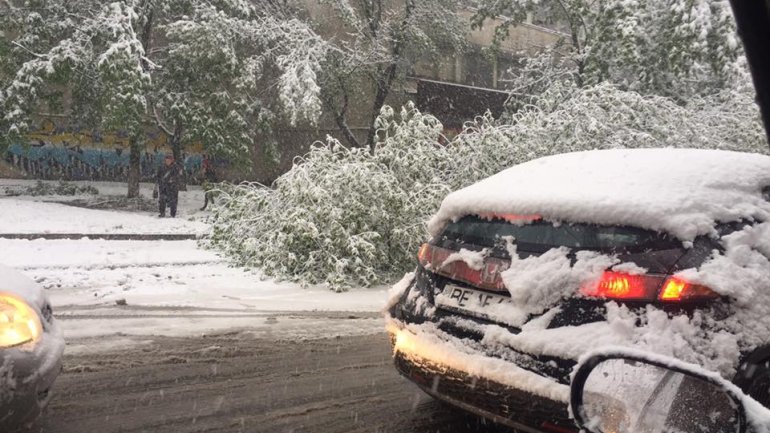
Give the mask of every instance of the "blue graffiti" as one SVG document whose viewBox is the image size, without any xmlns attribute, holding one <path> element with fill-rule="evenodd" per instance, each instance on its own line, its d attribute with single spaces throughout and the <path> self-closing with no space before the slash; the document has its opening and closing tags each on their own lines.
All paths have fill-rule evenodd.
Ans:
<svg viewBox="0 0 770 433">
<path fill-rule="evenodd" d="M 64 145 L 58 146 L 40 141 L 29 145 L 13 144 L 7 149 L 4 159 L 13 166 L 36 178 L 74 180 L 115 180 L 124 181 L 127 177 L 129 159 L 128 150 L 120 147 L 114 149 Z M 165 151 L 156 149 L 152 151 L 146 150 L 142 152 L 140 162 L 140 175 L 143 181 L 152 181 L 158 168 L 163 162 Z M 197 175 L 202 165 L 203 155 L 197 154 L 185 154 L 182 159 L 185 171 L 189 178 Z"/>
</svg>

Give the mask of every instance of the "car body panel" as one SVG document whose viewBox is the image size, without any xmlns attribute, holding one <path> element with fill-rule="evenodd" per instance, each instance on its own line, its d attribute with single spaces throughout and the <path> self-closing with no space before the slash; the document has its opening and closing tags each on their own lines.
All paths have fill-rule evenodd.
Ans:
<svg viewBox="0 0 770 433">
<path fill-rule="evenodd" d="M 21 427 L 35 419 L 49 401 L 53 384 L 61 369 L 61 363 L 65 345 L 61 330 L 52 315 L 50 305 L 43 291 L 34 282 L 16 270 L 0 265 L 0 291 L 13 294 L 20 297 L 36 310 L 40 317 L 43 328 L 40 338 L 36 341 L 10 348 L 0 348 L 0 431 L 9 432 Z"/>
</svg>

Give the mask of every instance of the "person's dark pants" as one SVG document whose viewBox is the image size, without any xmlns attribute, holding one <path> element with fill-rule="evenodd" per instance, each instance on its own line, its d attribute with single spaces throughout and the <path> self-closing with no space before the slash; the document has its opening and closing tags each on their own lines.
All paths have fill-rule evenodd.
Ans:
<svg viewBox="0 0 770 433">
<path fill-rule="evenodd" d="M 160 216 L 165 216 L 165 212 L 167 205 L 170 209 L 170 213 L 171 217 L 175 217 L 177 212 L 178 190 L 174 189 L 166 190 L 160 192 L 159 197 L 159 208 Z"/>
</svg>

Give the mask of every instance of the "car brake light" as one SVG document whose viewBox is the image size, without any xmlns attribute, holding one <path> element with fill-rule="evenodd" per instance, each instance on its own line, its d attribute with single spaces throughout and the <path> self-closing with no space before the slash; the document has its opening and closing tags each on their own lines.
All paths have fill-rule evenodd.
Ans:
<svg viewBox="0 0 770 433">
<path fill-rule="evenodd" d="M 419 262 L 424 268 L 431 261 L 431 257 L 429 256 L 431 252 L 431 246 L 427 243 L 423 243 L 420 248 L 417 257 Z"/>
<path fill-rule="evenodd" d="M 449 257 L 458 251 L 438 247 L 425 243 L 420 248 L 418 255 L 418 260 L 421 266 L 430 271 L 448 278 L 464 282 L 479 288 L 497 291 L 504 291 L 505 287 L 500 274 L 511 266 L 509 261 L 494 257 L 486 257 L 480 270 L 472 268 L 463 260 L 455 260 L 447 263 Z"/>
<path fill-rule="evenodd" d="M 673 278 L 671 278 L 666 281 L 666 283 L 660 293 L 659 298 L 662 300 L 678 300 L 682 298 L 682 294 L 687 284 L 686 282 Z"/>
<path fill-rule="evenodd" d="M 483 219 L 493 220 L 494 219 L 501 219 L 508 222 L 513 223 L 523 223 L 536 221 L 542 219 L 541 215 L 534 214 L 512 214 L 500 213 L 489 212 L 485 213 L 480 213 L 476 215 Z"/>
<path fill-rule="evenodd" d="M 604 271 L 599 280 L 582 286 L 579 292 L 586 297 L 630 301 L 651 301 L 677 302 L 715 299 L 720 296 L 708 287 L 690 283 L 678 277 L 657 275 L 636 275 L 613 271 Z M 419 249 L 418 260 L 421 266 L 437 274 L 481 288 L 490 290 L 505 291 L 505 285 L 500 274 L 509 268 L 509 261 L 493 257 L 486 258 L 481 269 L 472 269 L 462 260 L 445 263 L 455 251 L 423 243 Z"/>
<path fill-rule="evenodd" d="M 678 277 L 669 277 L 657 275 L 633 275 L 625 273 L 612 271 L 605 271 L 599 280 L 583 286 L 580 290 L 581 294 L 590 297 L 615 300 L 622 300 L 653 301 L 658 300 L 668 302 L 690 301 L 719 298 L 719 295 L 707 287 L 690 283 Z"/>
<path fill-rule="evenodd" d="M 717 293 L 707 287 L 700 285 L 690 283 L 678 277 L 669 277 L 666 281 L 661 290 L 659 296 L 660 301 L 676 301 L 700 299 L 714 299 L 720 297 Z"/>
<path fill-rule="evenodd" d="M 584 285 L 581 289 L 581 293 L 589 297 L 623 300 L 655 300 L 657 297 L 657 292 L 663 279 L 660 277 L 644 275 L 633 275 L 625 273 L 610 271 L 605 271 L 599 280 L 590 284 Z"/>
</svg>

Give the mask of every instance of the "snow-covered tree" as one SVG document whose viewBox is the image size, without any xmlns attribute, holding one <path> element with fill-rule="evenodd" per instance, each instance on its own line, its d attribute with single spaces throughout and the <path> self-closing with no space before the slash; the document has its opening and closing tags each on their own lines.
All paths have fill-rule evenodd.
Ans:
<svg viewBox="0 0 770 433">
<path fill-rule="evenodd" d="M 308 154 L 269 188 L 255 184 L 224 186 L 213 215 L 214 229 L 208 242 L 245 266 L 258 267 L 265 274 L 309 284 L 325 283 L 335 290 L 342 290 L 352 285 L 371 285 L 409 265 L 412 255 L 406 253 L 424 233 L 421 219 L 426 213 L 426 204 L 432 208 L 448 190 L 443 180 L 435 176 L 438 166 L 448 166 L 449 155 L 444 147 L 438 144 L 442 126 L 434 117 L 420 113 L 412 107 L 403 110 L 399 116 L 386 106 L 378 120 L 382 138 L 374 149 L 345 146 L 333 138 L 313 146 Z"/>
<path fill-rule="evenodd" d="M 316 75 L 328 47 L 307 25 L 269 3 L 257 5 L 238 0 L 123 0 L 110 3 L 83 0 L 79 2 L 42 2 L 34 7 L 38 14 L 30 13 L 29 2 L 6 2 L 8 30 L 2 34 L 0 49 L 15 49 L 16 57 L 2 63 L 0 71 L 14 71 L 3 76 L 0 104 L 3 115 L 2 126 L 11 140 L 17 140 L 29 127 L 31 118 L 51 102 L 42 95 L 71 92 L 72 103 L 68 114 L 73 122 L 127 132 L 130 143 L 129 196 L 137 196 L 139 158 L 144 128 L 153 124 L 168 133 L 173 152 L 179 157 L 183 146 L 193 141 L 201 141 L 210 152 L 240 158 L 252 149 L 256 132 L 265 129 L 274 112 L 288 116 L 293 122 L 302 117 L 315 121 L 320 114 L 320 89 L 316 81 Z"/>
<path fill-rule="evenodd" d="M 76 20 L 69 5 L 86 15 L 96 13 L 98 9 L 95 3 L 88 0 L 68 2 L 62 1 L 31 0 L 24 2 L 0 2 L 0 87 L 0 125 L 3 131 L 0 137 L 4 145 L 17 139 L 19 132 L 29 128 L 30 117 L 39 107 L 55 109 L 62 105 L 64 88 L 73 77 L 65 65 L 73 58 L 80 55 L 64 46 L 58 47 L 59 42 L 72 36 L 76 29 Z"/>
<path fill-rule="evenodd" d="M 653 0 L 649 1 L 525 0 L 520 1 L 476 0 L 478 8 L 472 19 L 474 27 L 484 26 L 486 18 L 498 18 L 500 22 L 496 29 L 497 42 L 507 37 L 509 27 L 518 25 L 533 15 L 547 21 L 564 24 L 568 42 L 561 51 L 572 65 L 578 85 L 593 85 L 607 80 L 625 89 L 673 97 L 682 100 L 694 93 L 706 94 L 731 82 L 742 70 L 737 63 L 741 53 L 729 2 L 724 0 Z"/>
<path fill-rule="evenodd" d="M 238 14 L 228 14 L 208 3 L 194 5 L 190 15 L 161 26 L 167 45 L 156 49 L 158 62 L 161 66 L 155 74 L 153 113 L 155 120 L 172 138 L 173 148 L 196 139 L 204 142 L 210 151 L 231 156 L 244 155 L 254 144 L 254 131 L 268 126 L 264 121 L 277 113 L 285 114 L 293 124 L 300 118 L 315 122 L 320 114 L 320 92 L 315 77 L 327 50 L 326 43 L 303 22 L 284 13 L 277 16 L 271 8 L 247 8 Z M 273 68 L 272 74 L 264 71 Z"/>
<path fill-rule="evenodd" d="M 467 24 L 463 22 L 457 13 L 462 2 L 458 0 L 407 0 L 401 1 L 379 0 L 317 0 L 336 14 L 335 19 L 343 24 L 345 33 L 330 42 L 335 49 L 330 51 L 321 71 L 320 80 L 324 107 L 331 115 L 348 144 L 354 146 L 372 146 L 375 141 L 375 121 L 382 107 L 403 81 L 410 68 L 419 60 L 435 58 L 442 54 L 458 52 L 464 48 Z M 351 101 L 356 99 L 371 101 L 371 116 L 365 141 L 358 140 L 350 128 L 349 123 Z"/>
<path fill-rule="evenodd" d="M 27 55 L 29 59 L 20 64 L 13 78 L 2 93 L 3 121 L 7 126 L 8 138 L 17 139 L 29 128 L 30 119 L 43 103 L 52 101 L 46 95 L 61 93 L 74 78 L 79 84 L 100 90 L 90 102 L 98 111 L 103 124 L 108 128 L 120 128 L 128 134 L 130 144 L 129 197 L 138 195 L 138 171 L 142 133 L 142 117 L 145 110 L 145 93 L 151 81 L 144 64 L 145 52 L 136 28 L 140 18 L 133 6 L 123 3 L 112 3 L 102 6 L 97 2 L 87 2 L 38 4 L 31 11 L 25 3 L 18 9 L 8 1 L 5 6 L 10 9 L 9 17 L 21 19 L 11 23 L 10 28 L 18 32 L 18 38 L 9 42 L 19 50 L 21 56 Z M 43 47 L 50 45 L 49 50 L 37 53 L 23 43 L 38 45 L 42 42 L 38 36 L 41 32 L 37 25 L 46 30 L 52 28 L 58 31 L 59 39 L 47 31 Z M 65 16 L 63 23 L 51 22 Z M 72 93 L 83 92 L 82 87 Z M 12 38 L 13 34 L 3 35 Z"/>
</svg>

